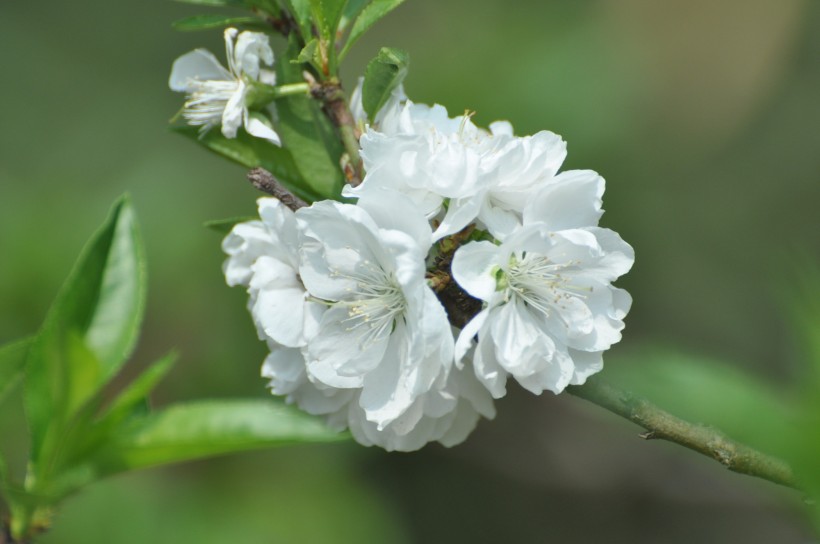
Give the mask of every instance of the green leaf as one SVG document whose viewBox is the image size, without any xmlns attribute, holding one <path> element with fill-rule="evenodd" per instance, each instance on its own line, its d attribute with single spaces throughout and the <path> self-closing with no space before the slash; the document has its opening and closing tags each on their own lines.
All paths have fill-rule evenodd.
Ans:
<svg viewBox="0 0 820 544">
<path fill-rule="evenodd" d="M 405 1 L 403 0 L 373 0 L 361 13 L 354 23 L 346 42 L 339 56 L 340 59 L 344 58 L 349 50 L 356 41 L 379 20 L 385 16 Z"/>
<path fill-rule="evenodd" d="M 310 0 L 313 16 L 322 37 L 329 42 L 329 47 L 334 47 L 335 43 L 336 33 L 346 2 L 345 0 Z"/>
<path fill-rule="evenodd" d="M 195 127 L 184 125 L 171 127 L 173 131 L 189 138 L 213 152 L 247 168 L 262 167 L 269 171 L 289 190 L 304 200 L 311 202 L 322 199 L 321 195 L 308 186 L 296 165 L 290 152 L 262 139 L 253 137 L 241 130 L 235 138 L 229 139 L 225 137 L 217 130 L 211 130 L 203 134 Z"/>
<path fill-rule="evenodd" d="M 338 32 L 343 32 L 358 15 L 366 5 L 370 3 L 371 0 L 348 0 L 345 5 L 339 25 Z"/>
<path fill-rule="evenodd" d="M 25 398 L 32 440 L 32 459 L 40 459 L 47 435 L 51 435 L 52 447 L 65 422 L 120 369 L 134 348 L 144 310 L 146 273 L 141 239 L 134 214 L 127 197 L 118 200 L 102 228 L 92 237 L 49 311 L 42 329 L 27 352 Z"/>
<path fill-rule="evenodd" d="M 246 216 L 244 217 L 237 217 L 225 219 L 208 221 L 204 223 L 205 227 L 220 233 L 225 234 L 229 233 L 233 228 L 237 224 L 254 220 L 258 220 L 258 217 L 250 216 Z"/>
<path fill-rule="evenodd" d="M 156 362 L 143 372 L 117 396 L 100 419 L 100 424 L 108 426 L 112 428 L 137 412 L 142 413 L 147 406 L 148 397 L 155 387 L 168 373 L 177 359 L 176 353 L 171 353 Z"/>
<path fill-rule="evenodd" d="M 381 49 L 378 55 L 368 63 L 365 73 L 365 77 L 362 90 L 362 101 L 363 107 L 370 120 L 374 120 L 378 112 L 387 101 L 397 86 L 402 83 L 407 74 L 409 61 L 408 55 L 403 50 L 385 47 Z"/>
<path fill-rule="evenodd" d="M 317 39 L 314 38 L 309 41 L 299 53 L 296 59 L 290 62 L 300 63 L 301 64 L 306 63 L 311 64 L 318 68 L 321 64 L 321 60 L 318 56 L 318 47 L 319 43 Z"/>
<path fill-rule="evenodd" d="M 172 25 L 173 28 L 180 31 L 192 31 L 209 29 L 236 25 L 253 24 L 257 24 L 261 22 L 258 18 L 246 16 L 240 17 L 215 14 L 206 14 L 188 17 L 175 21 Z"/>
<path fill-rule="evenodd" d="M 312 28 L 312 12 L 310 0 L 284 0 L 289 12 L 296 21 L 299 26 L 302 35 L 305 42 L 313 37 Z"/>
<path fill-rule="evenodd" d="M 4 400 L 5 396 L 22 380 L 26 355 L 33 338 L 25 338 L 5 345 L 0 348 L 0 404 Z"/>
<path fill-rule="evenodd" d="M 243 451 L 297 443 L 318 442 L 332 442 L 345 439 L 346 435 L 331 430 L 317 419 L 293 408 L 272 401 L 254 400 L 225 400 L 221 401 L 202 401 L 176 405 L 141 419 L 125 430 L 98 456 L 97 463 L 102 474 L 107 474 Z"/>
<path fill-rule="evenodd" d="M 315 100 L 305 96 L 290 96 L 277 101 L 276 105 L 279 121 L 277 128 L 285 147 L 290 151 L 298 169 L 310 191 L 324 199 L 337 197 L 341 192 L 344 180 L 339 161 L 342 154 L 342 147 L 338 137 L 327 118 L 319 109 Z M 277 64 L 277 74 L 280 84 L 303 82 L 301 71 L 298 65 L 283 62 Z M 297 58 L 301 49 L 295 36 L 290 35 L 287 58 Z"/>
</svg>

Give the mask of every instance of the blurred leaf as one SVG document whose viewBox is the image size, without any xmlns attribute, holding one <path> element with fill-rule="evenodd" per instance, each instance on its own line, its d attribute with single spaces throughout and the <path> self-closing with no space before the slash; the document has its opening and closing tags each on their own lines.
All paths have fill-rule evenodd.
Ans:
<svg viewBox="0 0 820 544">
<path fill-rule="evenodd" d="M 22 378 L 26 355 L 33 338 L 25 338 L 5 345 L 0 348 L 0 404 L 4 400 L 5 396 L 19 383 Z"/>
<path fill-rule="evenodd" d="M 98 464 L 102 473 L 107 474 L 231 453 L 296 443 L 317 442 L 332 442 L 347 439 L 345 435 L 329 429 L 319 420 L 293 408 L 270 401 L 256 400 L 202 401 L 171 406 L 162 411 L 143 418 L 121 432 L 99 457 Z"/>
<path fill-rule="evenodd" d="M 787 282 L 788 287 L 784 297 L 787 301 L 787 310 L 791 318 L 789 323 L 796 342 L 799 354 L 805 360 L 800 362 L 809 375 L 809 379 L 802 384 L 808 388 L 808 394 L 813 394 L 820 399 L 820 265 L 809 258 L 795 259 L 800 263 L 796 277 Z"/>
<path fill-rule="evenodd" d="M 366 5 L 370 3 L 371 0 L 348 0 L 345 5 L 339 25 L 338 31 L 343 32 L 358 15 Z"/>
<path fill-rule="evenodd" d="M 336 33 L 346 2 L 345 0 L 310 0 L 310 5 L 312 9 L 313 15 L 322 37 L 329 42 L 329 47 L 334 48 Z"/>
<path fill-rule="evenodd" d="M 342 152 L 341 144 L 327 118 L 319 109 L 315 100 L 304 96 L 289 96 L 276 102 L 279 123 L 277 127 L 285 147 L 290 151 L 298 169 L 311 192 L 325 199 L 334 197 L 340 194 L 343 181 L 343 176 L 339 163 Z M 282 84 L 303 82 L 300 66 L 284 62 L 277 64 L 278 81 Z M 295 36 L 290 35 L 287 58 L 296 58 L 301 50 Z"/>
<path fill-rule="evenodd" d="M 628 360 L 608 361 L 608 375 L 614 382 L 647 398 L 659 406 L 684 419 L 716 427 L 735 439 L 772 454 L 787 458 L 794 443 L 795 419 L 793 408 L 768 384 L 724 362 L 660 348 L 647 348 L 630 356 Z"/>
<path fill-rule="evenodd" d="M 100 424 L 108 426 L 112 428 L 133 415 L 137 412 L 143 413 L 147 409 L 148 397 L 155 387 L 168 373 L 177 359 L 176 353 L 171 353 L 156 362 L 143 372 L 117 396 L 100 419 Z"/>
<path fill-rule="evenodd" d="M 246 2 L 242 0 L 175 0 L 181 3 L 196 4 L 200 5 L 215 6 L 223 6 L 240 7 L 244 6 Z"/>
<path fill-rule="evenodd" d="M 299 63 L 308 63 L 313 65 L 318 68 L 321 63 L 321 59 L 317 57 L 318 49 L 318 40 L 314 38 L 310 40 L 300 52 L 294 62 Z"/>
<path fill-rule="evenodd" d="M 192 31 L 209 29 L 229 26 L 234 25 L 260 23 L 259 18 L 246 16 L 242 17 L 221 15 L 217 14 L 204 14 L 183 18 L 172 23 L 173 28 L 180 31 Z"/>
<path fill-rule="evenodd" d="M 269 171 L 289 190 L 304 200 L 310 202 L 321 199 L 321 195 L 317 193 L 308 186 L 296 165 L 290 152 L 262 139 L 253 137 L 242 131 L 237 134 L 236 138 L 228 139 L 215 129 L 203 134 L 195 127 L 183 125 L 171 127 L 173 131 L 183 135 L 212 151 L 247 168 L 262 167 Z"/>
<path fill-rule="evenodd" d="M 378 112 L 390 97 L 394 89 L 403 81 L 407 74 L 409 59 L 407 53 L 399 49 L 385 47 L 380 50 L 378 55 L 367 64 L 362 91 L 362 105 L 370 120 L 374 120 Z"/>
<path fill-rule="evenodd" d="M 312 28 L 311 4 L 310 0 L 284 0 L 289 12 L 293 16 L 300 28 L 304 41 L 308 41 L 313 37 Z"/>
<path fill-rule="evenodd" d="M 47 315 L 44 325 L 29 349 L 26 359 L 25 399 L 32 440 L 32 460 L 41 459 L 46 438 L 50 436 L 50 447 L 54 447 L 63 425 L 72 415 L 71 411 L 82 405 L 116 373 L 134 348 L 144 308 L 145 290 L 145 268 L 143 250 L 135 216 L 127 198 L 123 197 L 116 204 L 103 226 L 90 240 Z"/>
<path fill-rule="evenodd" d="M 237 224 L 254 220 L 258 220 L 258 217 L 250 216 L 240 217 L 208 221 L 204 223 L 205 227 L 220 233 L 225 234 L 229 233 L 233 228 Z"/>
<path fill-rule="evenodd" d="M 354 23 L 347 40 L 342 50 L 339 55 L 340 59 L 344 58 L 349 50 L 356 41 L 379 20 L 385 16 L 405 1 L 403 0 L 375 0 L 366 7 L 365 7 Z"/>
</svg>

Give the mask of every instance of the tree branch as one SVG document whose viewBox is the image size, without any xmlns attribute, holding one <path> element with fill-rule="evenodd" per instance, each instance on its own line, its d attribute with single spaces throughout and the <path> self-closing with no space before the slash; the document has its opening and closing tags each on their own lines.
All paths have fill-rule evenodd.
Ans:
<svg viewBox="0 0 820 544">
<path fill-rule="evenodd" d="M 247 177 L 253 186 L 259 190 L 275 197 L 293 211 L 308 205 L 305 202 L 293 194 L 287 189 L 268 171 L 261 167 L 257 167 L 248 172 Z"/>
<path fill-rule="evenodd" d="M 660 439 L 673 442 L 714 459 L 730 470 L 739 473 L 757 477 L 782 485 L 798 489 L 791 467 L 782 460 L 767 455 L 750 447 L 732 440 L 719 431 L 704 425 L 690 423 L 663 410 L 647 400 L 616 388 L 603 382 L 597 376 L 587 380 L 584 385 L 567 387 L 567 392 L 606 409 L 643 427 L 647 432 L 640 436 L 645 439 Z"/>
<path fill-rule="evenodd" d="M 363 176 L 363 167 L 359 152 L 359 132 L 348 104 L 347 99 L 338 81 L 334 80 L 321 83 L 316 82 L 310 73 L 306 71 L 305 78 L 310 85 L 312 96 L 321 102 L 323 111 L 337 130 L 347 156 L 342 165 L 347 182 L 354 187 L 361 183 Z"/>
</svg>

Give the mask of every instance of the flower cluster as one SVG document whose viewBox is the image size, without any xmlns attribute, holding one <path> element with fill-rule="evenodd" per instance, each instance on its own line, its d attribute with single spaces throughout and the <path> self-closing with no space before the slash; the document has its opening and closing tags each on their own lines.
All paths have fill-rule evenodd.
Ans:
<svg viewBox="0 0 820 544">
<path fill-rule="evenodd" d="M 324 415 L 333 427 L 349 428 L 358 441 L 392 450 L 414 450 L 433 440 L 449 446 L 464 440 L 480 418 L 494 416 L 493 398 L 504 397 L 509 376 L 534 393 L 563 391 L 569 384 L 580 384 L 602 368 L 602 353 L 619 340 L 631 297 L 611 283 L 629 270 L 635 258 L 632 249 L 613 231 L 598 227 L 605 181 L 593 171 L 559 171 L 567 152 L 564 140 L 549 131 L 517 138 L 508 122 L 492 123 L 489 132 L 476 126 L 468 114 L 451 118 L 443 107 L 413 104 L 399 90 L 361 137 L 361 153 L 366 173 L 362 184 L 344 191 L 356 204 L 323 201 L 292 211 L 272 197 L 259 200 L 260 220 L 237 224 L 224 242 L 227 283 L 248 288 L 249 307 L 260 336 L 271 349 L 262 369 L 274 394 L 283 395 L 308 413 Z M 475 309 L 465 322 L 457 322 L 448 312 L 463 305 Z"/>
</svg>

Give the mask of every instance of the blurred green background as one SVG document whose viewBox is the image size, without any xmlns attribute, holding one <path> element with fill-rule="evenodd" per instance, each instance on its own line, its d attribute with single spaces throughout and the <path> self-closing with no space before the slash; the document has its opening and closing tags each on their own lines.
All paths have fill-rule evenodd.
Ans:
<svg viewBox="0 0 820 544">
<path fill-rule="evenodd" d="M 414 101 L 445 104 L 454 115 L 470 108 L 480 124 L 506 117 L 522 135 L 549 128 L 569 141 L 568 168 L 595 168 L 609 181 L 603 222 L 636 247 L 637 265 L 621 283 L 635 298 L 624 341 L 611 352 L 620 361 L 645 344 L 659 344 L 730 360 L 774 383 L 786 383 L 797 374 L 793 346 L 778 296 L 793 272 L 792 252 L 820 256 L 817 213 L 820 166 L 820 5 L 810 0 L 565 1 L 409 0 L 356 45 L 344 71 L 351 83 L 382 44 L 406 48 L 412 57 L 407 92 Z M 433 445 L 416 454 L 390 454 L 349 444 L 272 450 L 124 476 L 94 486 L 67 503 L 45 543 L 260 543 L 545 542 L 689 542 L 804 543 L 811 537 L 798 494 L 724 471 L 719 465 L 673 445 L 638 441 L 637 428 L 573 397 L 531 396 L 513 387 L 494 422 L 483 422 L 467 443 L 450 450 Z M 193 398 L 267 395 L 258 370 L 265 353 L 246 314 L 244 292 L 224 287 L 218 235 L 201 227 L 204 220 L 253 214 L 255 195 L 242 171 L 168 131 L 167 122 L 183 101 L 165 84 L 174 58 L 200 45 L 223 57 L 222 32 L 177 33 L 170 22 L 208 10 L 174 2 L 41 1 L 0 3 L 0 44 L 3 52 L 0 106 L 0 343 L 34 332 L 81 247 L 119 193 L 131 191 L 145 234 L 150 270 L 148 315 L 135 368 L 177 347 L 183 358 L 156 396 L 157 404 Z M 26 454 L 19 410 L 10 402 L 0 412 L 0 442 L 20 467 Z"/>
</svg>

